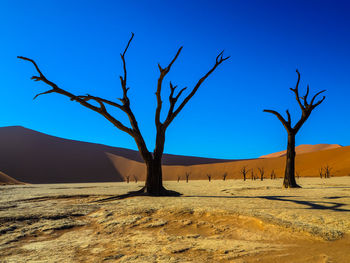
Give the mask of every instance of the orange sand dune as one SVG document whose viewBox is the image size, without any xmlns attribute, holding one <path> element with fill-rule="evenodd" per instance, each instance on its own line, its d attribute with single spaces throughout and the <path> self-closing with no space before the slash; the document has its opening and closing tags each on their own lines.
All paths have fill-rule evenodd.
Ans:
<svg viewBox="0 0 350 263">
<path fill-rule="evenodd" d="M 185 178 L 185 172 L 191 173 L 190 180 L 197 179 L 207 179 L 207 174 L 211 175 L 213 179 L 222 179 L 223 174 L 227 172 L 229 178 L 242 178 L 240 171 L 242 167 L 246 166 L 250 170 L 248 174 L 249 181 L 251 177 L 251 169 L 253 169 L 254 173 L 260 177 L 258 172 L 258 168 L 264 168 L 265 172 L 264 178 L 269 178 L 273 169 L 278 177 L 282 177 L 284 172 L 285 162 L 285 157 L 281 157 L 264 159 L 239 160 L 231 162 L 211 164 L 207 164 L 187 166 L 175 166 L 163 165 L 163 180 L 176 180 L 179 175 L 183 181 Z M 319 169 L 328 164 L 331 168 L 331 172 L 332 176 L 345 176 L 350 174 L 350 146 L 303 154 L 296 156 L 296 171 L 301 176 L 306 176 L 315 177 L 319 176 Z M 145 168 L 144 164 L 111 154 L 108 155 L 115 167 L 122 176 L 131 176 L 131 180 L 135 174 L 140 181 L 145 179 Z"/>
<path fill-rule="evenodd" d="M 0 171 L 0 185 L 8 185 L 23 184 L 23 183 L 18 181 L 11 177 Z"/>
<path fill-rule="evenodd" d="M 19 181 L 30 183 L 71 183 L 124 181 L 126 176 L 137 176 L 140 181 L 145 179 L 145 167 L 137 151 L 91 143 L 68 140 L 48 135 L 21 127 L 5 127 L 0 129 L 0 170 Z M 222 179 L 223 174 L 227 173 L 229 178 L 241 178 L 240 169 L 245 165 L 257 175 L 259 166 L 265 168 L 265 178 L 269 178 L 271 171 L 275 170 L 278 177 L 282 177 L 285 165 L 285 157 L 251 159 L 247 160 L 224 160 L 194 157 L 170 155 L 164 155 L 163 168 L 165 180 L 177 180 L 178 176 L 184 181 L 186 172 L 191 173 L 190 180 L 197 179 L 207 179 L 207 174 L 211 175 L 213 179 Z M 298 154 L 296 158 L 296 171 L 302 176 L 319 176 L 318 172 L 321 167 L 327 164 L 332 168 L 332 175 L 341 176 L 350 174 L 350 147 L 341 147 L 337 145 L 321 145 L 302 145 L 297 148 Z M 250 171 L 247 178 L 251 177 Z"/>
<path fill-rule="evenodd" d="M 123 179 L 121 175 L 108 158 L 107 153 L 113 154 L 117 156 L 121 156 L 128 159 L 141 162 L 142 160 L 139 155 L 138 151 L 92 143 L 64 139 L 52 136 L 19 126 L 0 127 L 0 170 L 18 180 L 29 183 L 70 183 L 93 182 L 103 182 L 122 181 Z M 165 154 L 163 160 L 163 164 L 177 165 L 189 165 L 206 163 L 225 162 L 230 160 L 225 160 L 195 157 L 171 155 Z"/>
<path fill-rule="evenodd" d="M 296 154 L 302 154 L 306 153 L 319 151 L 333 149 L 342 147 L 341 145 L 337 144 L 318 144 L 314 145 L 308 144 L 303 144 L 305 145 L 300 145 L 296 147 Z M 272 158 L 284 156 L 286 154 L 286 150 L 282 151 L 261 156 L 258 158 Z"/>
</svg>

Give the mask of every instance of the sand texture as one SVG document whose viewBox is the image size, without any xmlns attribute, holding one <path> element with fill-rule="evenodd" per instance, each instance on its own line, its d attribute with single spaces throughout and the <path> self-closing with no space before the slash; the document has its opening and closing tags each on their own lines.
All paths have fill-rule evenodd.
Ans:
<svg viewBox="0 0 350 263">
<path fill-rule="evenodd" d="M 331 179 L 309 178 L 299 178 L 298 183 L 302 185 L 303 189 L 281 189 L 281 180 L 248 181 L 238 180 L 216 181 L 164 182 L 168 188 L 184 193 L 182 197 L 139 197 L 98 203 L 94 201 L 139 188 L 144 183 L 98 183 L 2 186 L 0 190 L 0 262 L 182 262 L 333 262 L 350 263 L 350 177 L 336 177 Z"/>
</svg>

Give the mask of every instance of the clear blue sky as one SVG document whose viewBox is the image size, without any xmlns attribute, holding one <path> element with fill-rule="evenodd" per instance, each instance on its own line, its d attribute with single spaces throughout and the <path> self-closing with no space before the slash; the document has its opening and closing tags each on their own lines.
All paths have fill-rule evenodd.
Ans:
<svg viewBox="0 0 350 263">
<path fill-rule="evenodd" d="M 119 75 L 123 72 L 119 55 L 133 31 L 135 36 L 127 55 L 131 104 L 150 150 L 153 150 L 155 134 L 154 113 L 156 105 L 155 91 L 158 74 L 157 64 L 166 65 L 181 45 L 185 47 L 165 81 L 163 101 L 167 102 L 168 84 L 170 80 L 181 87 L 191 87 L 212 65 L 218 52 L 223 49 L 232 58 L 220 66 L 202 86 L 194 97 L 168 129 L 165 149 L 166 153 L 222 158 L 250 158 L 285 149 L 286 143 L 286 132 L 275 116 L 261 112 L 265 108 L 279 110 L 282 114 L 289 107 L 294 121 L 301 116 L 297 103 L 289 88 L 295 86 L 297 67 L 301 73 L 301 92 L 309 82 L 311 92 L 327 89 L 325 102 L 316 109 L 297 135 L 297 144 L 337 143 L 350 146 L 349 98 L 350 91 L 350 1 L 307 1 L 303 0 L 283 1 L 144 1 L 27 1 L 3 0 L 0 4 L 0 99 L 0 126 L 18 125 L 61 137 L 136 149 L 133 139 L 115 128 L 99 115 L 58 94 L 44 95 L 33 101 L 34 94 L 47 90 L 46 85 L 29 80 L 35 71 L 31 64 L 15 58 L 19 55 L 35 59 L 48 79 L 53 81 L 63 88 L 77 94 L 92 94 L 110 99 L 121 97 Z"/>
</svg>

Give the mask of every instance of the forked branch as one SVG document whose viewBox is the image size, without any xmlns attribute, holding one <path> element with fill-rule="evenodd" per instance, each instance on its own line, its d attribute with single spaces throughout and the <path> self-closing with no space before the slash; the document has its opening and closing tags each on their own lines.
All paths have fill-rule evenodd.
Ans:
<svg viewBox="0 0 350 263">
<path fill-rule="evenodd" d="M 296 70 L 298 78 L 297 79 L 296 87 L 294 89 L 290 88 L 294 93 L 296 97 L 296 99 L 301 109 L 302 113 L 300 120 L 296 123 L 294 127 L 292 127 L 290 114 L 288 110 L 286 111 L 288 119 L 287 120 L 282 117 L 279 113 L 273 110 L 262 110 L 265 112 L 271 113 L 275 115 L 282 123 L 285 128 L 289 132 L 297 133 L 303 124 L 308 118 L 313 110 L 325 100 L 325 96 L 321 99 L 315 103 L 315 99 L 318 98 L 316 97 L 327 90 L 323 90 L 315 94 L 312 98 L 310 102 L 311 103 L 308 103 L 307 98 L 309 94 L 309 85 L 307 85 L 307 89 L 305 95 L 301 97 L 299 94 L 299 92 L 300 74 L 298 70 Z"/>
</svg>

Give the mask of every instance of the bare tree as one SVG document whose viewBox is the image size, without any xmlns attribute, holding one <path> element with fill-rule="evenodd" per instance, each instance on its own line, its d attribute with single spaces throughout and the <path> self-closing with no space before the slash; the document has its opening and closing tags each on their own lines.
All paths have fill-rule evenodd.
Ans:
<svg viewBox="0 0 350 263">
<path fill-rule="evenodd" d="M 186 178 L 186 183 L 188 183 L 189 179 L 190 173 L 186 172 L 185 174 Z"/>
<path fill-rule="evenodd" d="M 275 169 L 273 169 L 270 174 L 270 176 L 271 180 L 276 179 L 276 174 L 274 170 Z"/>
<path fill-rule="evenodd" d="M 181 178 L 181 176 L 178 176 L 177 178 L 177 182 L 179 182 Z"/>
<path fill-rule="evenodd" d="M 251 170 L 251 179 L 254 180 L 255 180 L 255 176 L 253 168 Z"/>
<path fill-rule="evenodd" d="M 125 177 L 127 178 L 126 179 L 127 183 L 129 183 L 130 179 L 130 175 L 129 175 Z"/>
<path fill-rule="evenodd" d="M 331 172 L 332 168 L 327 164 L 324 168 L 324 177 L 326 178 L 330 178 L 331 176 Z"/>
<path fill-rule="evenodd" d="M 319 175 L 322 180 L 323 174 L 323 168 L 322 166 L 319 170 Z"/>
<path fill-rule="evenodd" d="M 300 74 L 298 70 L 296 70 L 298 77 L 295 89 L 290 88 L 294 93 L 302 113 L 300 120 L 292 127 L 291 115 L 288 110 L 286 111 L 288 119 L 286 120 L 281 114 L 276 111 L 272 110 L 263 110 L 266 112 L 274 114 L 281 122 L 286 130 L 288 135 L 288 139 L 286 159 L 286 166 L 284 180 L 282 185 L 286 188 L 296 188 L 301 187 L 296 183 L 295 178 L 295 137 L 298 132 L 302 126 L 309 117 L 312 111 L 325 100 L 325 96 L 319 101 L 315 102 L 316 97 L 325 91 L 325 89 L 315 94 L 312 98 L 310 102 L 306 101 L 309 94 L 309 85 L 307 85 L 307 89 L 306 93 L 302 98 L 299 94 L 299 90 Z"/>
<path fill-rule="evenodd" d="M 228 174 L 227 173 L 226 171 L 223 175 L 223 181 L 225 181 Z"/>
<path fill-rule="evenodd" d="M 208 180 L 210 183 L 211 181 L 211 177 L 213 177 L 209 174 L 207 174 Z"/>
<path fill-rule="evenodd" d="M 240 172 L 242 175 L 243 176 L 243 180 L 246 181 L 246 176 L 249 170 L 248 170 L 246 166 L 243 166 L 240 171 Z"/>
<path fill-rule="evenodd" d="M 135 183 L 139 182 L 138 181 L 138 177 L 134 175 L 134 177 L 133 175 Z"/>
<path fill-rule="evenodd" d="M 300 176 L 300 172 L 296 171 L 296 176 L 299 180 Z"/>
<path fill-rule="evenodd" d="M 182 110 L 188 102 L 195 94 L 201 85 L 214 71 L 219 65 L 230 57 L 223 57 L 223 51 L 217 56 L 214 64 L 197 82 L 191 91 L 177 107 L 177 103 L 180 97 L 187 87 L 183 88 L 176 94 L 177 86 L 170 83 L 169 108 L 164 121 L 161 121 L 162 101 L 161 94 L 163 81 L 181 52 L 182 47 L 179 48 L 176 54 L 169 64 L 163 68 L 158 64 L 160 74 L 157 82 L 156 95 L 157 104 L 155 114 L 156 138 L 155 148 L 152 154 L 148 149 L 144 140 L 133 112 L 130 105 L 130 101 L 128 96 L 127 73 L 125 55 L 134 36 L 133 32 L 128 42 L 124 51 L 120 54 L 123 66 L 123 70 L 124 74 L 120 78 L 123 95 L 119 102 L 116 102 L 87 94 L 88 95 L 75 95 L 59 87 L 53 82 L 47 79 L 33 59 L 20 56 L 17 58 L 31 62 L 35 67 L 39 75 L 31 77 L 35 81 L 41 81 L 52 88 L 42 93 L 37 94 L 34 98 L 36 98 L 40 95 L 52 93 L 57 93 L 65 96 L 79 103 L 83 106 L 100 114 L 120 130 L 128 134 L 133 138 L 146 165 L 147 172 L 145 186 L 140 190 L 129 194 L 145 194 L 155 196 L 179 195 L 179 193 L 165 189 L 163 185 L 161 160 L 163 155 L 166 131 L 169 126 Z M 129 120 L 130 126 L 125 125 L 115 117 L 107 110 L 107 106 L 116 108 L 125 113 Z"/>
<path fill-rule="evenodd" d="M 264 178 L 264 176 L 265 171 L 264 167 L 259 167 L 258 169 L 260 174 L 260 178 L 262 182 Z"/>
</svg>

